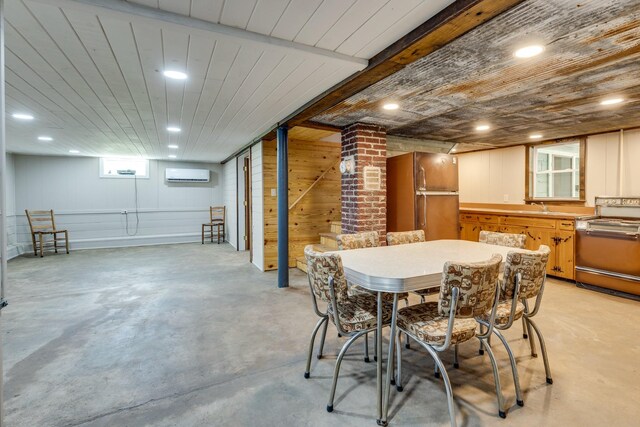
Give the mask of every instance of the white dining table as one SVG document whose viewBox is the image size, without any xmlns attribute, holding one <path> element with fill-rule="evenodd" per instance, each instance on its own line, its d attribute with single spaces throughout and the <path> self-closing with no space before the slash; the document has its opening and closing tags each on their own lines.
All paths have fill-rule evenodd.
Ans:
<svg viewBox="0 0 640 427">
<path fill-rule="evenodd" d="M 465 263 L 489 260 L 493 254 L 500 254 L 505 259 L 508 252 L 522 250 L 512 248 L 462 240 L 438 240 L 432 241 L 392 246 L 385 246 L 350 250 L 335 252 L 341 256 L 347 281 L 377 293 L 377 313 L 378 319 L 382 318 L 382 293 L 394 293 L 394 298 L 388 354 L 388 361 L 392 360 L 394 344 L 399 293 L 435 287 L 439 287 L 444 265 L 448 261 L 456 261 Z M 376 347 L 377 365 L 377 423 L 382 426 L 387 425 L 391 375 L 393 374 L 392 364 L 388 362 L 384 394 L 382 378 L 382 322 L 378 322 L 377 329 L 378 338 Z"/>
</svg>

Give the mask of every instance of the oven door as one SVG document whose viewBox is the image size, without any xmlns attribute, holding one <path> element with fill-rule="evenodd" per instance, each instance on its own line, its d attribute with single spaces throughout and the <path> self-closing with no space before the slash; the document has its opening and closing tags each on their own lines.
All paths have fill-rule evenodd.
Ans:
<svg viewBox="0 0 640 427">
<path fill-rule="evenodd" d="M 594 231 L 578 230 L 576 234 L 576 281 L 633 294 L 640 295 L 640 240 L 638 234 L 624 232 L 606 231 Z"/>
</svg>

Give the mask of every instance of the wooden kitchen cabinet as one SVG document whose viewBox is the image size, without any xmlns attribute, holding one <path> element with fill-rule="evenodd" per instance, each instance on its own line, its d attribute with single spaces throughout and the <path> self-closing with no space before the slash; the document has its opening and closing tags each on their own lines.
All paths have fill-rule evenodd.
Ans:
<svg viewBox="0 0 640 427">
<path fill-rule="evenodd" d="M 464 221 L 461 216 L 460 227 L 460 235 L 462 240 L 474 241 L 478 241 L 480 229 L 480 224 L 476 221 L 474 222 Z"/>
<path fill-rule="evenodd" d="M 548 274 L 565 278 L 574 279 L 574 258 L 575 236 L 574 231 L 559 231 L 556 236 L 557 238 L 557 242 L 555 246 L 556 264 L 557 270 L 553 273 L 548 273 Z"/>
<path fill-rule="evenodd" d="M 547 275 L 574 280 L 574 220 L 531 217 L 522 216 L 470 214 L 462 213 L 460 217 L 461 231 L 461 240 L 478 241 L 480 230 L 527 235 L 526 249 L 536 250 L 542 245 L 548 245 L 551 251 L 547 267 Z"/>
</svg>

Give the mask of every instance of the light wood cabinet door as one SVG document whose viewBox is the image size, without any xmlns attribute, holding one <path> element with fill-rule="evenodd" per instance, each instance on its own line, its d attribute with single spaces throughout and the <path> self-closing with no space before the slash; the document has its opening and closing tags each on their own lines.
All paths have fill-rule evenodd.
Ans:
<svg viewBox="0 0 640 427">
<path fill-rule="evenodd" d="M 460 230 L 461 228 L 460 236 L 461 240 L 476 241 L 474 242 L 478 242 L 480 229 L 479 223 L 475 222 L 460 222 Z"/>
<path fill-rule="evenodd" d="M 574 279 L 574 245 L 575 241 L 574 236 L 574 232 L 570 231 L 558 231 L 557 234 L 556 257 L 556 271 L 549 274 L 569 279 Z"/>
</svg>

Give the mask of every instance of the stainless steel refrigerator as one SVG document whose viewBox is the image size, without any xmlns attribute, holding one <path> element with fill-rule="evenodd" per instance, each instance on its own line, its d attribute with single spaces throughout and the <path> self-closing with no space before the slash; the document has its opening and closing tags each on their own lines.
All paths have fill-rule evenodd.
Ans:
<svg viewBox="0 0 640 427">
<path fill-rule="evenodd" d="M 387 231 L 407 231 L 421 229 L 425 231 L 426 240 L 451 239 L 459 239 L 459 205 L 458 182 L 458 166 L 457 157 L 451 155 L 443 154 L 413 152 L 387 159 Z"/>
</svg>

